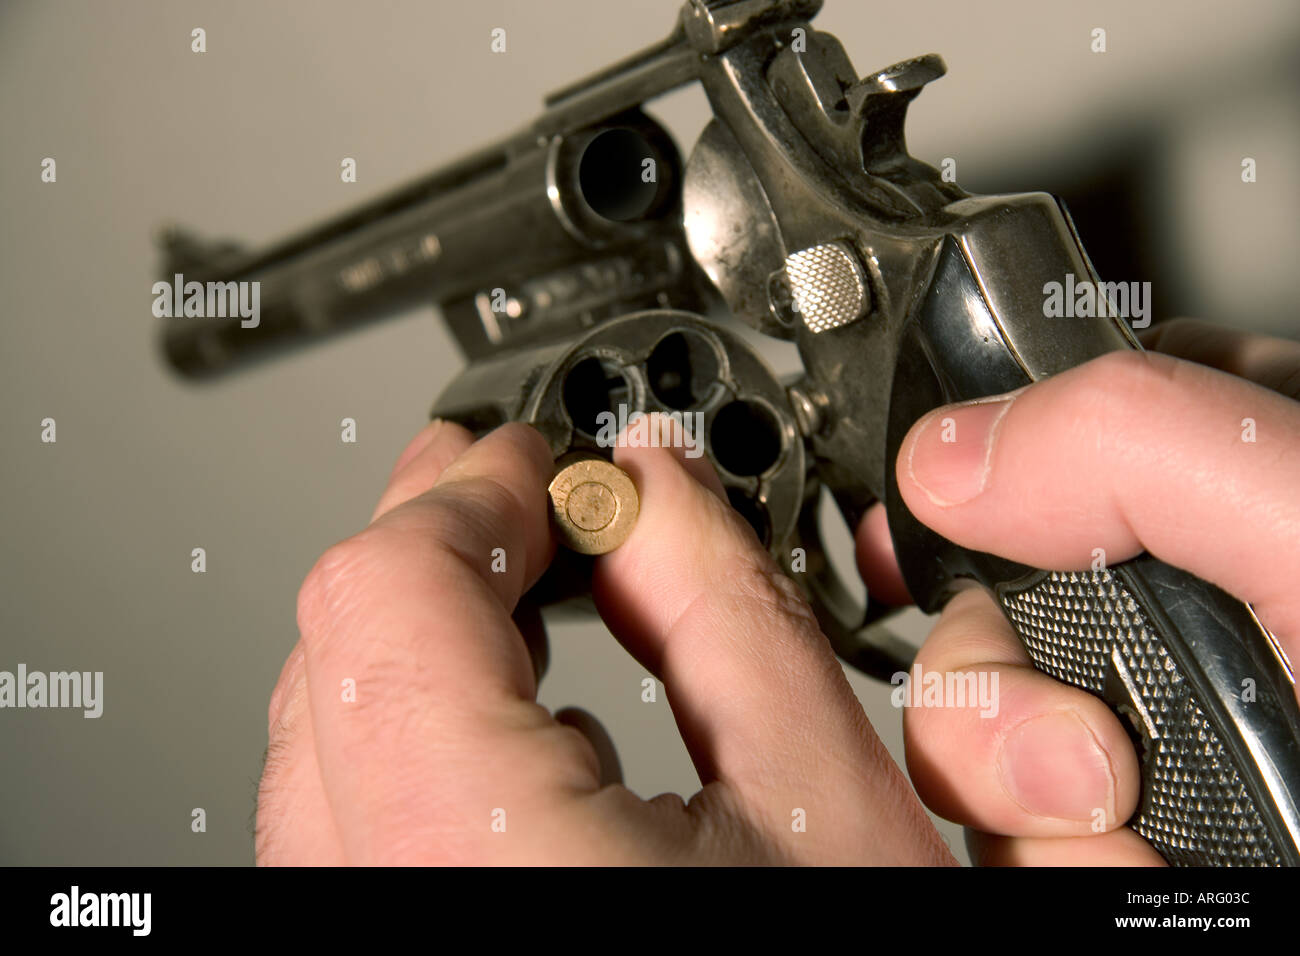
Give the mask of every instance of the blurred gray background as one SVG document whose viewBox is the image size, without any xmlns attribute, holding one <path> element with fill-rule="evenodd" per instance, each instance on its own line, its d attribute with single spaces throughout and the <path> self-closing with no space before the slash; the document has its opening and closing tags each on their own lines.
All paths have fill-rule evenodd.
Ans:
<svg viewBox="0 0 1300 956">
<path fill-rule="evenodd" d="M 295 591 L 319 552 L 364 524 L 395 458 L 461 360 L 429 308 L 209 387 L 183 385 L 164 369 L 153 342 L 154 229 L 173 220 L 207 234 L 263 243 L 381 193 L 529 121 L 546 93 L 667 34 L 677 1 L 523 0 L 280 3 L 9 2 L 0 7 L 0 398 L 4 532 L 0 539 L 0 669 L 104 671 L 105 711 L 98 721 L 64 710 L 0 710 L 0 864 L 247 864 L 269 693 L 295 637 Z M 954 157 L 960 184 L 973 191 L 1048 189 L 1065 195 L 1104 277 L 1153 281 L 1157 317 L 1182 312 L 1294 336 L 1300 139 L 1300 8 L 1293 0 L 1113 2 L 889 3 L 830 0 L 816 25 L 839 36 L 860 73 L 932 50 L 945 56 L 950 75 L 925 90 L 909 115 L 911 152 L 932 163 Z M 598 624 L 551 623 L 552 667 L 540 693 L 547 706 L 582 705 L 603 719 L 619 745 L 629 787 L 644 795 L 699 786 L 665 705 L 640 702 L 641 670 Z M 708 117 L 702 94 L 689 90 L 652 107 L 686 151 Z M 852 677 L 874 723 L 898 755 L 900 718 L 885 687 Z M 507 28 L 508 53 L 489 53 L 489 30 Z M 359 182 L 340 183 L 341 157 L 358 159 Z M 359 442 L 339 442 L 341 418 L 357 419 Z M 1241 183 L 1241 158 L 1257 159 L 1258 183 Z M 206 28 L 208 52 L 190 53 L 190 30 Z M 1090 53 L 1092 28 L 1107 30 L 1108 53 Z M 57 419 L 57 444 L 40 442 L 40 421 Z M 40 182 L 42 158 L 57 159 L 57 183 Z M 207 549 L 207 573 L 190 572 L 192 548 Z M 194 807 L 207 810 L 207 833 L 190 832 Z M 915 613 L 901 627 L 919 636 L 928 622 Z M 962 854 L 960 831 L 945 824 L 944 836 Z"/>
</svg>

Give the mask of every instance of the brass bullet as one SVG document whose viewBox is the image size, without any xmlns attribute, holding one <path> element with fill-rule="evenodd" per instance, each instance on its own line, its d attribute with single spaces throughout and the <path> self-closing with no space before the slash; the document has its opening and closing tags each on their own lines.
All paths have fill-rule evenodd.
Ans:
<svg viewBox="0 0 1300 956">
<path fill-rule="evenodd" d="M 561 544 L 579 553 L 593 555 L 608 553 L 623 543 L 631 532 L 639 513 L 639 498 L 632 480 L 622 469 L 599 457 L 581 456 L 565 456 L 558 461 L 559 470 L 549 486 L 553 522 Z"/>
</svg>

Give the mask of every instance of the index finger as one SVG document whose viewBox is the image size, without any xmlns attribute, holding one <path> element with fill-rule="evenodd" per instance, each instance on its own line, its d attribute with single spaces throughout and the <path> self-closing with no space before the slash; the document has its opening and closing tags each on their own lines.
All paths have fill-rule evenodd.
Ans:
<svg viewBox="0 0 1300 956">
<path fill-rule="evenodd" d="M 510 616 L 517 600 L 544 571 L 553 547 L 548 526 L 546 488 L 553 469 L 549 451 L 539 433 L 523 425 L 507 425 L 478 442 L 444 470 L 432 489 L 386 512 L 360 534 L 328 550 L 308 576 L 300 595 L 299 612 L 321 777 L 349 858 L 363 862 L 392 849 L 464 844 L 466 830 L 488 831 L 489 813 L 501 794 L 491 792 L 515 768 L 493 765 L 495 736 L 551 721 L 533 702 L 535 683 L 528 651 Z M 467 764 L 485 763 L 483 773 L 464 774 Z M 463 786 L 452 793 L 446 782 L 453 774 Z"/>
</svg>

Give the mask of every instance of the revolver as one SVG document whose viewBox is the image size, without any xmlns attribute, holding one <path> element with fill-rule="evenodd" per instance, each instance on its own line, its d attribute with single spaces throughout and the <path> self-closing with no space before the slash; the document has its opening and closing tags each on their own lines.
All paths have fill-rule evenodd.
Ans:
<svg viewBox="0 0 1300 956">
<path fill-rule="evenodd" d="M 160 341 L 168 364 L 186 377 L 205 378 L 423 303 L 436 304 L 468 363 L 437 399 L 432 412 L 479 433 L 516 419 L 538 428 L 556 457 L 610 454 L 599 427 L 613 410 L 690 414 L 703 424 L 702 444 L 735 507 L 801 586 L 838 655 L 882 680 L 909 668 L 914 650 L 880 625 L 888 607 L 854 602 L 826 556 L 818 518 L 823 500 L 833 501 L 851 528 L 874 502 L 882 502 L 906 584 L 921 610 L 936 612 L 967 578 L 992 592 L 1038 669 L 1103 698 L 1129 730 L 1143 768 L 1141 804 L 1129 824 L 1174 865 L 1300 865 L 1300 714 L 1287 658 L 1249 608 L 1214 586 L 1145 554 L 1102 570 L 1062 572 L 1032 568 L 954 545 L 916 521 L 899 496 L 893 463 L 908 427 L 936 406 L 1014 390 L 1113 350 L 1141 348 L 1121 317 L 1046 319 L 1043 304 L 1047 283 L 1098 279 L 1064 206 L 1045 192 L 975 197 L 906 152 L 904 122 L 908 104 L 946 69 L 938 55 L 920 56 L 859 78 L 839 41 L 810 25 L 823 0 L 688 0 L 668 38 L 546 98 L 543 113 L 527 127 L 382 199 L 259 252 L 174 231 L 162 242 L 166 271 L 210 283 L 258 283 L 262 308 L 255 323 L 189 316 L 164 319 Z M 643 109 L 648 100 L 698 81 L 714 114 L 684 162 L 667 130 Z M 563 551 L 530 598 L 543 605 L 580 598 L 589 587 L 590 557 Z M 803 373 L 779 380 L 755 349 L 755 333 L 795 344 Z"/>
</svg>

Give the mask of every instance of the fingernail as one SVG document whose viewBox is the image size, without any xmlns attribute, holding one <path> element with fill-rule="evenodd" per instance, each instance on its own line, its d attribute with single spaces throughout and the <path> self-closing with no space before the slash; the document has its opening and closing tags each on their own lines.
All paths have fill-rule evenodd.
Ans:
<svg viewBox="0 0 1300 956">
<path fill-rule="evenodd" d="M 1035 816 L 1090 822 L 1094 821 L 1100 809 L 1108 822 L 1114 819 L 1116 785 L 1109 757 L 1085 722 L 1072 711 L 1062 711 L 1031 719 L 1017 726 L 1003 742 L 999 759 L 999 767 L 1003 786 L 1022 808 Z"/>
<path fill-rule="evenodd" d="M 993 450 L 1000 424 L 1015 398 L 1015 393 L 1008 396 L 938 410 L 930 414 L 912 443 L 907 459 L 908 474 L 937 505 L 950 506 L 970 501 L 984 491 L 988 482 Z"/>
</svg>

